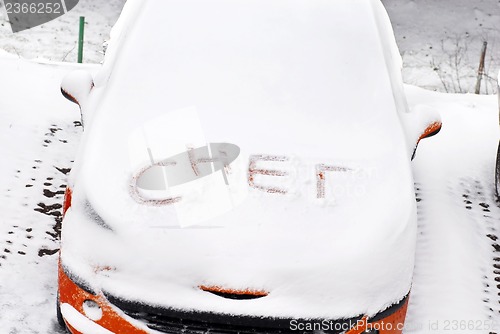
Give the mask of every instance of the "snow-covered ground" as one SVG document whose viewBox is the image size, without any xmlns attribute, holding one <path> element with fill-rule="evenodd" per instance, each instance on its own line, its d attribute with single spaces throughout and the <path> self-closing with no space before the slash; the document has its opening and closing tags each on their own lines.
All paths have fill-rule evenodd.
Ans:
<svg viewBox="0 0 500 334">
<path fill-rule="evenodd" d="M 61 218 L 61 206 L 66 183 L 66 176 L 70 169 L 81 131 L 78 107 L 62 98 L 58 88 L 63 75 L 73 68 L 69 63 L 62 67 L 52 64 L 39 64 L 0 55 L 0 71 L 4 79 L 0 81 L 0 90 L 2 94 L 0 101 L 0 153 L 2 157 L 0 185 L 0 209 L 2 213 L 0 219 L 0 333 L 56 333 L 54 311 L 57 281 L 57 253 Z"/>
<path fill-rule="evenodd" d="M 484 41 L 488 42 L 485 64 L 485 76 L 482 81 L 481 92 L 492 94 L 496 92 L 495 79 L 500 67 L 500 1 L 494 0 L 382 0 L 390 16 L 404 63 L 403 75 L 405 82 L 432 90 L 454 93 L 474 92 L 479 64 L 481 49 Z"/>
<path fill-rule="evenodd" d="M 420 143 L 414 163 L 414 173 L 418 202 L 419 230 L 413 292 L 410 303 L 406 333 L 450 333 L 500 333 L 500 327 L 500 274 L 500 250 L 497 239 L 500 235 L 500 204 L 494 199 L 494 173 L 495 159 L 499 136 L 497 100 L 495 96 L 459 95 L 430 92 L 413 86 L 406 86 L 410 104 L 423 103 L 436 109 L 441 113 L 443 124 L 441 133 Z"/>
<path fill-rule="evenodd" d="M 58 236 L 63 192 L 81 132 L 78 108 L 61 97 L 58 88 L 63 75 L 79 65 L 29 62 L 18 58 L 41 58 L 72 63 L 76 57 L 77 16 L 86 15 L 87 26 L 85 62 L 97 63 L 102 60 L 101 47 L 124 2 L 120 0 L 101 2 L 82 0 L 70 14 L 37 28 L 13 35 L 5 21 L 3 7 L 0 11 L 0 48 L 14 55 L 0 54 L 0 93 L 0 153 L 2 157 L 0 187 L 1 200 L 0 236 L 0 333 L 59 333 L 55 320 L 55 307 Z M 431 92 L 411 86 L 406 86 L 410 104 L 424 103 L 437 109 L 443 117 L 443 129 L 437 136 L 421 142 L 414 164 L 416 191 L 419 201 L 419 235 L 414 283 L 405 333 L 500 333 L 500 258 L 499 233 L 500 207 L 493 197 L 493 177 L 494 159 L 499 137 L 497 100 L 495 96 L 456 95 Z M 445 89 L 436 70 L 432 69 L 432 60 L 443 68 L 457 50 L 455 40 L 466 43 L 470 52 L 458 70 L 468 86 L 476 84 L 472 72 L 476 70 L 483 36 L 487 36 L 490 50 L 497 50 L 500 2 L 493 0 L 476 1 L 471 8 L 469 0 L 436 1 L 426 0 L 384 0 L 392 19 L 405 64 L 404 74 L 407 81 L 431 89 Z M 498 68 L 498 57 L 487 56 L 488 71 L 492 77 Z M 444 82 L 450 86 L 457 79 L 449 76 Z M 452 38 L 445 42 L 443 54 L 441 39 Z M 488 80 L 489 94 L 495 90 Z"/>
<path fill-rule="evenodd" d="M 110 31 L 119 16 L 125 0 L 79 0 L 78 5 L 68 13 L 50 22 L 28 30 L 13 34 L 7 19 L 5 9 L 0 0 L 0 49 L 23 58 L 32 59 L 42 59 L 60 62 L 77 62 L 77 46 L 80 16 L 85 16 L 85 44 L 83 61 L 87 63 L 100 63 L 103 59 L 103 42 L 108 40 Z"/>
</svg>

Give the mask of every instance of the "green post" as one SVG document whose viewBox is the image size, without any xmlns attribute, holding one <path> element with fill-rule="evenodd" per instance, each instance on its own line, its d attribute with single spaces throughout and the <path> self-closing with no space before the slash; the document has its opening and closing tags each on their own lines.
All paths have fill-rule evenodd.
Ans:
<svg viewBox="0 0 500 334">
<path fill-rule="evenodd" d="M 80 18 L 79 31 L 78 50 L 78 63 L 82 63 L 83 61 L 83 49 L 84 35 L 84 31 L 85 17 L 81 16 Z"/>
</svg>

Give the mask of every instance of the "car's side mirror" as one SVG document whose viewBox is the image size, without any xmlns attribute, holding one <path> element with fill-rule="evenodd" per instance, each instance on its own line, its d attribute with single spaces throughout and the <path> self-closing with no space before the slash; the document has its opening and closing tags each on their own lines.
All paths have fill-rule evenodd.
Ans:
<svg viewBox="0 0 500 334">
<path fill-rule="evenodd" d="M 421 135 L 418 139 L 416 144 L 415 145 L 412 155 L 411 159 L 412 161 L 415 157 L 418 146 L 419 143 L 422 139 L 431 137 L 435 135 L 441 131 L 442 125 L 441 121 L 435 121 L 431 123 L 427 125 L 427 126 Z"/>
<path fill-rule="evenodd" d="M 422 139 L 434 136 L 441 130 L 442 126 L 440 115 L 436 110 L 424 105 L 418 105 L 409 113 L 403 114 L 402 119 L 406 129 L 408 142 L 410 146 L 408 151 L 411 152 L 411 160 L 415 157 L 417 148 L 419 143 Z"/>
<path fill-rule="evenodd" d="M 442 125 L 441 121 L 435 121 L 431 123 L 427 125 L 427 126 L 417 141 L 417 145 L 422 139 L 431 137 L 437 134 L 441 130 L 442 126 Z"/>
<path fill-rule="evenodd" d="M 94 85 L 93 79 L 89 72 L 82 70 L 77 70 L 67 74 L 63 79 L 61 85 L 61 91 L 62 95 L 70 101 L 76 103 L 81 108 L 85 103 Z"/>
</svg>

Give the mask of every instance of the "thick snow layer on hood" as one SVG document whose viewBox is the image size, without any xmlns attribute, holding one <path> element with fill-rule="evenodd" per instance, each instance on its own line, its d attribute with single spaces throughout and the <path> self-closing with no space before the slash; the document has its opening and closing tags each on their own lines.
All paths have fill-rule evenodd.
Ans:
<svg viewBox="0 0 500 334">
<path fill-rule="evenodd" d="M 135 15 L 119 22 L 121 46 L 110 48 L 111 58 L 90 96 L 87 110 L 96 110 L 86 129 L 83 147 L 74 170 L 74 203 L 65 220 L 63 259 L 72 262 L 115 267 L 117 276 L 112 284 L 101 283 L 119 294 L 165 303 L 163 296 L 169 294 L 168 306 L 244 314 L 316 317 L 341 317 L 375 313 L 400 300 L 409 290 L 412 276 L 415 236 L 415 203 L 406 140 L 398 116 L 398 102 L 405 99 L 392 89 L 399 64 L 386 56 L 395 50 L 389 24 L 379 2 L 366 0 L 320 1 L 209 1 L 146 1 Z M 218 285 L 236 289 L 266 289 L 271 295 L 255 302 L 235 304 L 227 300 L 216 303 L 196 288 L 199 284 Z M 157 163 L 169 185 L 166 190 L 137 190 L 142 168 Z M 169 173 L 182 165 L 182 158 L 191 163 L 191 181 L 176 173 L 174 185 Z M 237 147 L 221 169 L 211 160 L 220 146 L 226 147 L 217 154 L 227 155 L 227 147 Z M 158 199 L 169 205 L 153 206 L 143 198 Z M 147 284 L 134 284 L 122 278 L 134 276 Z M 156 289 L 143 292 L 141 286 L 149 288 L 156 277 Z M 137 6 L 138 1 L 127 6 L 125 13 Z"/>
</svg>

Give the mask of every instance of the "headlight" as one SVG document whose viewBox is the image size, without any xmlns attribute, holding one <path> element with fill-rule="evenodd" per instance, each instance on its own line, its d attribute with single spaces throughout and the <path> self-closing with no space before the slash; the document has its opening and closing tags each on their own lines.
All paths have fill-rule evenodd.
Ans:
<svg viewBox="0 0 500 334">
<path fill-rule="evenodd" d="M 85 314 L 89 319 L 94 321 L 98 321 L 102 318 L 103 314 L 102 310 L 98 303 L 92 300 L 88 299 L 83 302 L 83 303 L 82 307 Z"/>
</svg>

